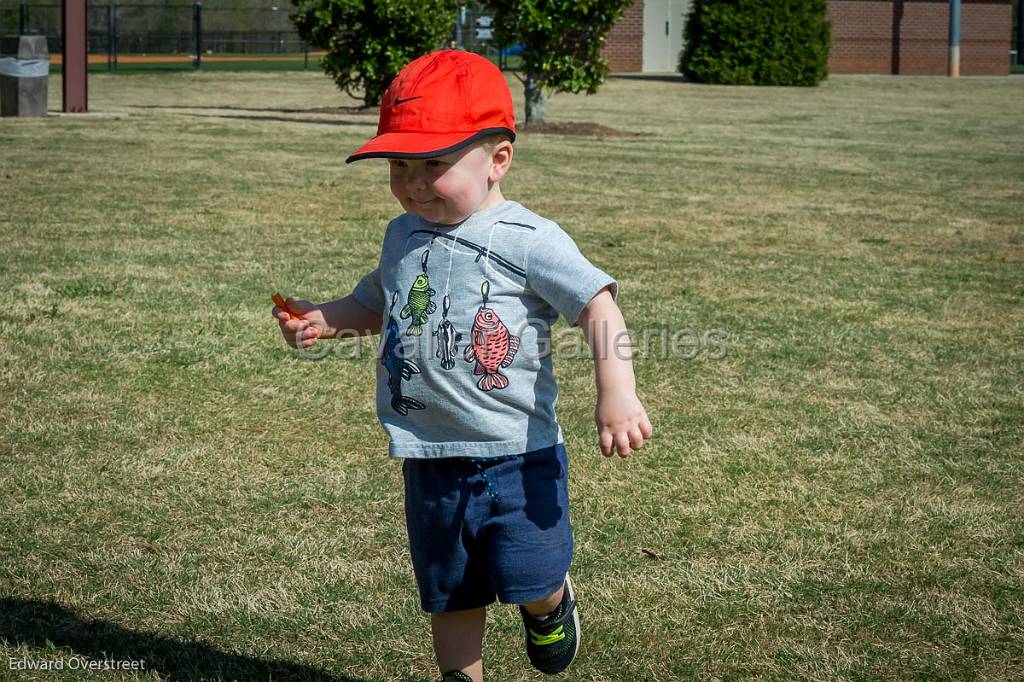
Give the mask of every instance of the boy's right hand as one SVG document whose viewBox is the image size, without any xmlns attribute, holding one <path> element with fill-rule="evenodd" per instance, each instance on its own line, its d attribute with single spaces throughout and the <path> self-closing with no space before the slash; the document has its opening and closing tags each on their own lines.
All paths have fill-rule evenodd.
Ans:
<svg viewBox="0 0 1024 682">
<path fill-rule="evenodd" d="M 292 348 L 311 348 L 320 337 L 326 336 L 328 326 L 324 316 L 318 306 L 307 300 L 289 298 L 284 301 L 290 310 L 300 315 L 299 319 L 295 319 L 289 312 L 275 305 L 272 310 L 273 317 L 277 319 L 285 340 Z"/>
</svg>

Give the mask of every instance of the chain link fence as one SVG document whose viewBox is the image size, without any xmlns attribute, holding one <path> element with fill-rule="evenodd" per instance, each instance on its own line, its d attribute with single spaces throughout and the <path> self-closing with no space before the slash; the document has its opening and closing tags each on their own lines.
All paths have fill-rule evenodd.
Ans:
<svg viewBox="0 0 1024 682">
<path fill-rule="evenodd" d="M 315 68 L 320 53 L 303 42 L 288 16 L 294 9 L 289 3 L 226 7 L 199 3 L 184 4 L 89 3 L 88 8 L 88 29 L 87 42 L 91 68 L 121 69 L 126 68 L 199 68 L 203 66 L 228 64 L 248 68 Z M 46 36 L 50 55 L 60 55 L 62 51 L 61 7 L 59 3 L 4 2 L 0 0 L 0 34 L 30 34 Z M 452 44 L 484 55 L 506 67 L 508 60 L 504 52 L 495 47 L 491 14 L 474 5 L 460 7 L 453 18 Z"/>
</svg>

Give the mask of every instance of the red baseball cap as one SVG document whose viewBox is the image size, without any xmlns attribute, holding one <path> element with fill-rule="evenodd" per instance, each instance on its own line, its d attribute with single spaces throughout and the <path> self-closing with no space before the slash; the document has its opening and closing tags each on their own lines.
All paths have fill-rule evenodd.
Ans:
<svg viewBox="0 0 1024 682">
<path fill-rule="evenodd" d="M 430 158 L 456 151 L 487 135 L 502 134 L 515 141 L 514 110 L 510 91 L 502 73 L 494 64 L 478 54 L 459 50 L 440 50 L 420 57 L 409 64 L 396 76 L 382 97 L 377 135 L 346 159 L 346 163 L 367 158 Z"/>
</svg>

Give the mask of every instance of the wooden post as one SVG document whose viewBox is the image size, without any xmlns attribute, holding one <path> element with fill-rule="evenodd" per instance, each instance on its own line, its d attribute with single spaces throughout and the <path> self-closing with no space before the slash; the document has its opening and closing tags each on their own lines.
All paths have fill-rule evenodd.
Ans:
<svg viewBox="0 0 1024 682">
<path fill-rule="evenodd" d="M 88 109 L 87 97 L 88 87 L 87 60 L 87 0 L 62 0 L 63 70 L 62 82 L 63 108 L 64 113 L 86 113 Z"/>
</svg>

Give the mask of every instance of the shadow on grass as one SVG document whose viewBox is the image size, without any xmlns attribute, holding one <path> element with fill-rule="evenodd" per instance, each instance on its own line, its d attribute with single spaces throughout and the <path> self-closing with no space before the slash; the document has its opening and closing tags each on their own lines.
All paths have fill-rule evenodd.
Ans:
<svg viewBox="0 0 1024 682">
<path fill-rule="evenodd" d="M 284 660 L 266 660 L 220 650 L 207 643 L 178 640 L 164 635 L 128 629 L 108 621 L 86 618 L 66 607 L 52 602 L 0 597 L 0 640 L 13 647 L 25 646 L 36 649 L 45 649 L 53 646 L 72 650 L 74 654 L 93 660 L 130 661 L 144 661 L 145 671 L 156 671 L 165 679 L 177 681 L 210 680 L 240 680 L 249 682 L 273 680 L 315 682 L 371 682 L 367 679 L 335 675 L 302 664 Z M 406 682 L 423 682 L 411 679 Z"/>
<path fill-rule="evenodd" d="M 240 120 L 265 121 L 275 121 L 293 123 L 301 123 L 338 126 L 372 126 L 373 122 L 360 122 L 340 120 L 327 120 L 283 117 L 281 116 L 258 116 L 254 115 L 210 114 L 185 113 L 181 115 L 202 118 L 210 118 Z"/>
<path fill-rule="evenodd" d="M 302 108 L 261 108 L 226 105 L 222 106 L 212 105 L 130 105 L 131 108 L 142 109 L 201 110 L 217 110 L 240 111 L 259 113 L 302 114 L 336 114 L 359 115 L 378 117 L 379 107 L 324 107 Z"/>
<path fill-rule="evenodd" d="M 336 126 L 376 126 L 376 120 L 347 120 L 334 118 L 330 119 L 316 119 L 269 115 L 261 115 L 261 112 L 274 113 L 317 113 L 343 115 L 354 113 L 358 116 L 366 115 L 361 111 L 356 112 L 348 111 L 342 108 L 294 109 L 250 109 L 237 107 L 183 106 L 136 105 L 132 108 L 151 109 L 182 110 L 181 115 L 200 118 L 209 118 L 262 121 L 275 121 L 293 123 L 301 123 Z M 223 113 L 217 114 L 195 113 L 186 111 L 190 109 L 215 109 L 255 112 L 248 114 L 235 114 Z"/>
</svg>

